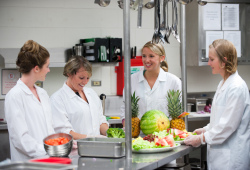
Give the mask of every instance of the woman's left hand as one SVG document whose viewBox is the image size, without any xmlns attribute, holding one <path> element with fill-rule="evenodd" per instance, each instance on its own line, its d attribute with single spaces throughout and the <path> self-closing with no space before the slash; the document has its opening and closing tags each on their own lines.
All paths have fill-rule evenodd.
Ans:
<svg viewBox="0 0 250 170">
<path fill-rule="evenodd" d="M 199 147 L 201 144 L 201 142 L 203 135 L 191 135 L 187 137 L 184 141 L 185 144 L 188 145 L 192 145 L 194 147 Z"/>
</svg>

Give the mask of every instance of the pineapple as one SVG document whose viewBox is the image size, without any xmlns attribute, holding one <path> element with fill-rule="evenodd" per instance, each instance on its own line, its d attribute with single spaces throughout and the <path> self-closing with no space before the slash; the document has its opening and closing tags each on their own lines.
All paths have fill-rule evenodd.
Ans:
<svg viewBox="0 0 250 170">
<path fill-rule="evenodd" d="M 183 119 L 182 118 L 183 114 L 181 113 L 183 112 L 181 98 L 181 91 L 177 90 L 169 90 L 167 97 L 168 103 L 168 108 L 169 116 L 173 119 L 170 122 L 170 128 L 175 128 L 180 130 L 184 130 L 185 128 L 185 123 Z M 185 114 L 185 112 L 183 113 Z M 185 116 L 187 115 L 183 115 Z"/>
<path fill-rule="evenodd" d="M 141 99 L 137 96 L 135 96 L 135 91 L 131 97 L 131 101 L 132 117 L 131 123 L 132 125 L 132 138 L 137 138 L 139 136 L 140 132 L 140 119 L 138 118 L 139 110 L 138 101 Z"/>
</svg>

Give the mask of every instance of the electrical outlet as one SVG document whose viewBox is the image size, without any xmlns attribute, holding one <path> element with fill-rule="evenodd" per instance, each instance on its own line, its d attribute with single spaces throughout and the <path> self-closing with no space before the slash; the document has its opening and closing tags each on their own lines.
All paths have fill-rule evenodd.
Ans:
<svg viewBox="0 0 250 170">
<path fill-rule="evenodd" d="M 91 86 L 101 86 L 101 81 L 91 81 Z"/>
</svg>

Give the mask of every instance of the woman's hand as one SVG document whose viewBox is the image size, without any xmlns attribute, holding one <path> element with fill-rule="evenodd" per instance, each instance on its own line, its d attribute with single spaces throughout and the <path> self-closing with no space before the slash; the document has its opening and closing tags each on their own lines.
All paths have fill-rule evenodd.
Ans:
<svg viewBox="0 0 250 170">
<path fill-rule="evenodd" d="M 73 140 L 73 149 L 77 149 L 78 145 L 77 147 L 77 141 L 75 140 Z"/>
<path fill-rule="evenodd" d="M 195 134 L 199 135 L 206 132 L 204 128 L 201 128 L 197 129 L 192 133 L 197 133 Z"/>
<path fill-rule="evenodd" d="M 185 144 L 188 145 L 192 145 L 194 147 L 199 147 L 201 145 L 203 138 L 203 134 L 199 135 L 191 135 L 187 137 L 184 141 Z"/>
</svg>

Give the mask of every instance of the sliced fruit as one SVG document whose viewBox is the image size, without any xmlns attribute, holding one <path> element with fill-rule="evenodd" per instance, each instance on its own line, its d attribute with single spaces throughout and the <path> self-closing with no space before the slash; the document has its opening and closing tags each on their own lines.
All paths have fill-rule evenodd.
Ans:
<svg viewBox="0 0 250 170">
<path fill-rule="evenodd" d="M 170 145 L 170 147 L 174 147 L 175 146 L 175 142 L 173 136 L 174 135 L 169 135 L 163 138 L 164 139 L 167 141 L 168 145 Z"/>
</svg>

